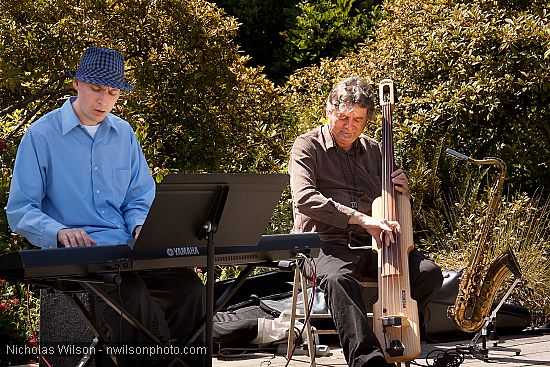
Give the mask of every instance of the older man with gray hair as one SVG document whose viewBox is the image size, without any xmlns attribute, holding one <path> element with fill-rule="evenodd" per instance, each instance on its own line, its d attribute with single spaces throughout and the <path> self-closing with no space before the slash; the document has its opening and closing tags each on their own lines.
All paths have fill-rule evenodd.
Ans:
<svg viewBox="0 0 550 367">
<path fill-rule="evenodd" d="M 380 144 L 373 139 L 363 134 L 364 127 L 374 115 L 374 101 L 368 84 L 360 77 L 352 77 L 335 84 L 327 99 L 326 108 L 327 122 L 313 130 L 298 137 L 294 143 L 289 168 L 293 201 L 294 226 L 292 232 L 318 232 L 324 245 L 316 262 L 318 280 L 332 314 L 348 366 L 354 367 L 387 366 L 381 346 L 368 323 L 366 310 L 359 281 L 365 277 L 377 279 L 377 259 L 374 251 L 349 249 L 348 245 L 365 246 L 370 245 L 373 237 L 380 244 L 382 232 L 391 235 L 399 230 L 399 222 L 373 218 L 371 214 L 373 200 L 381 194 L 381 180 L 382 160 Z M 412 297 L 418 301 L 418 307 L 421 311 L 442 284 L 442 271 L 428 258 L 414 249 L 409 255 L 409 265 Z M 399 192 L 410 197 L 407 176 L 399 169 L 392 173 L 392 181 Z"/>
</svg>

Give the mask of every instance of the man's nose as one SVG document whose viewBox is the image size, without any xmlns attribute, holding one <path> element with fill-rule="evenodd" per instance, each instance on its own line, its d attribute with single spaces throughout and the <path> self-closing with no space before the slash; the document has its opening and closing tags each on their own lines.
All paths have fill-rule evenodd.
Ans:
<svg viewBox="0 0 550 367">
<path fill-rule="evenodd" d="M 100 94 L 99 92 L 98 99 L 98 103 L 101 105 L 103 105 L 106 97 L 105 96 L 105 95 L 102 91 Z"/>
</svg>

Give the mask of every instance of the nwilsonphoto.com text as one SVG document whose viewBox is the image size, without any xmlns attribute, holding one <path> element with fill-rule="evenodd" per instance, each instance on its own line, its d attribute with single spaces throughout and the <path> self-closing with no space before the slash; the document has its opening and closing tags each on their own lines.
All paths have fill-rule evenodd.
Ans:
<svg viewBox="0 0 550 367">
<path fill-rule="evenodd" d="M 86 345 L 73 344 L 40 345 L 33 346 L 29 345 L 5 345 L 3 352 L 7 355 L 82 355 L 88 354 L 89 355 L 101 353 L 112 355 L 142 355 L 146 356 L 163 355 L 193 355 L 206 354 L 206 347 L 181 347 L 173 345 L 161 346 L 140 346 L 123 344 L 119 345 L 102 347 Z"/>
</svg>

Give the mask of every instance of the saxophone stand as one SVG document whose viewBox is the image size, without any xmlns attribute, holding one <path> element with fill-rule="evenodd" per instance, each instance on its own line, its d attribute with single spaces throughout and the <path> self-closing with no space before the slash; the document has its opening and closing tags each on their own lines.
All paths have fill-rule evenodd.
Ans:
<svg viewBox="0 0 550 367">
<path fill-rule="evenodd" d="M 489 316 L 485 317 L 485 321 L 481 329 L 476 334 L 472 340 L 466 345 L 460 345 L 456 346 L 456 351 L 470 354 L 475 358 L 488 362 L 489 358 L 489 350 L 498 350 L 512 352 L 519 356 L 522 350 L 518 348 L 510 348 L 497 345 L 498 341 L 498 335 L 496 329 L 496 317 L 497 313 L 517 285 L 521 281 L 521 277 L 517 277 L 507 292 L 496 307 Z M 487 333 L 488 325 L 492 325 L 493 331 L 488 339 Z M 487 347 L 487 340 L 493 340 L 493 346 Z M 481 336 L 481 348 L 478 347 L 478 341 Z"/>
</svg>

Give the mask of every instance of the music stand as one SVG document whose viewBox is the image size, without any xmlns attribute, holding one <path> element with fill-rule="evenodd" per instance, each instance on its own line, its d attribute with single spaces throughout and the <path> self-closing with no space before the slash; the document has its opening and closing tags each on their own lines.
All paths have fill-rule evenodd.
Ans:
<svg viewBox="0 0 550 367">
<path fill-rule="evenodd" d="M 274 209 L 289 181 L 288 174 L 175 174 L 167 176 L 157 187 L 156 196 L 139 236 L 133 245 L 133 251 L 140 252 L 162 249 L 204 247 L 205 241 L 207 248 L 206 331 L 207 366 L 211 366 L 213 347 L 214 273 L 215 235 L 216 241 L 224 246 L 254 246 L 258 244 L 268 224 Z M 191 343 L 201 332 L 201 327 L 187 344 Z"/>
</svg>

